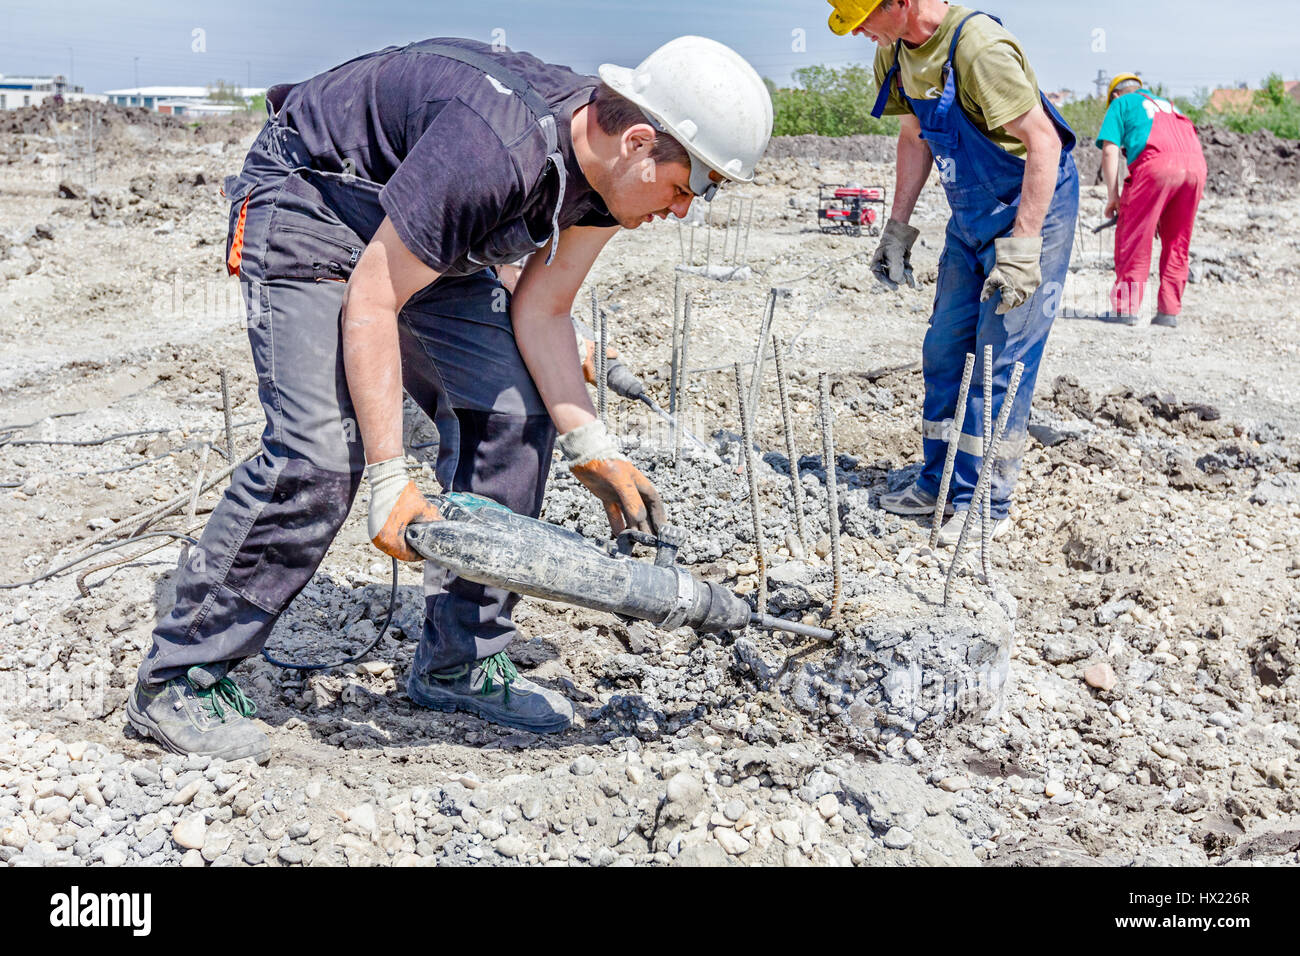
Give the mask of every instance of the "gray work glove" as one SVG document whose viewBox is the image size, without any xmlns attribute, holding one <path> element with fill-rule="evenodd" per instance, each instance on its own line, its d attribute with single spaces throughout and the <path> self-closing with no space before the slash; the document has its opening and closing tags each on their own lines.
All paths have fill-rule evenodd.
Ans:
<svg viewBox="0 0 1300 956">
<path fill-rule="evenodd" d="M 981 302 L 989 301 L 995 293 L 1001 291 L 1001 299 L 996 309 L 996 314 L 1003 315 L 1027 302 L 1041 284 L 1042 280 L 1040 263 L 1043 241 L 1041 237 L 1008 237 L 995 239 L 996 263 L 982 289 Z"/>
<path fill-rule="evenodd" d="M 905 280 L 910 287 L 917 288 L 910 260 L 910 251 L 920 232 L 906 223 L 890 219 L 885 226 L 881 240 L 871 260 L 870 267 L 875 277 L 892 290 L 896 290 Z"/>
</svg>

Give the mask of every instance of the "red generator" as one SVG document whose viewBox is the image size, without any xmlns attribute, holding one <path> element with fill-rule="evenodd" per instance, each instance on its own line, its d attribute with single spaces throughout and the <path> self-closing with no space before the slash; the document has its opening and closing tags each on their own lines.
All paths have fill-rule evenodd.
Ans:
<svg viewBox="0 0 1300 956">
<path fill-rule="evenodd" d="M 879 234 L 879 228 L 876 224 L 880 218 L 886 199 L 886 187 L 864 187 L 853 185 L 824 184 L 819 186 L 817 215 L 821 232 L 828 233 L 840 232 L 853 237 L 861 236 L 865 227 L 869 235 Z"/>
</svg>

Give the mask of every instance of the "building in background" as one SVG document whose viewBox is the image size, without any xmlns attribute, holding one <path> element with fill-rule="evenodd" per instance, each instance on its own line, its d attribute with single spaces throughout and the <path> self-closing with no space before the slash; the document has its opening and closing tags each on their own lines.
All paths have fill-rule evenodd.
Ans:
<svg viewBox="0 0 1300 956">
<path fill-rule="evenodd" d="M 204 86 L 148 86 L 105 91 L 108 101 L 116 105 L 127 107 L 142 107 L 148 110 L 176 115 L 213 115 L 239 111 L 247 108 L 254 98 L 265 93 L 265 89 L 232 87 L 224 89 L 222 97 L 214 98 L 212 89 Z"/>
<path fill-rule="evenodd" d="M 62 102 L 82 101 L 106 102 L 107 96 L 99 94 L 86 94 L 83 87 L 69 84 L 62 75 L 46 76 L 8 76 L 0 73 L 0 110 L 38 106 L 48 99 L 61 98 Z"/>
</svg>

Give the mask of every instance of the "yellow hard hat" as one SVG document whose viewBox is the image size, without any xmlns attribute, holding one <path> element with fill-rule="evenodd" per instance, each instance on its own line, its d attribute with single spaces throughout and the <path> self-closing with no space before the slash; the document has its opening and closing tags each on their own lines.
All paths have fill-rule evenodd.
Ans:
<svg viewBox="0 0 1300 956">
<path fill-rule="evenodd" d="M 864 22 L 871 13 L 881 4 L 884 0 L 829 0 L 834 10 L 829 18 L 828 25 L 835 34 L 842 36 L 849 34 Z"/>
<path fill-rule="evenodd" d="M 1136 81 L 1141 83 L 1141 77 L 1133 73 L 1120 73 L 1111 80 L 1108 90 L 1107 99 L 1109 103 L 1114 97 L 1116 89 L 1123 83 L 1129 81 Z"/>
</svg>

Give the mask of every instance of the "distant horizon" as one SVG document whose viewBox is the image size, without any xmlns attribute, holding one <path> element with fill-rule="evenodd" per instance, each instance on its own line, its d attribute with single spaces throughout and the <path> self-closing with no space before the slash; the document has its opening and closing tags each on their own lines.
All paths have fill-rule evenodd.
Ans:
<svg viewBox="0 0 1300 956">
<path fill-rule="evenodd" d="M 876 47 L 861 37 L 838 38 L 826 28 L 826 0 L 751 0 L 743 17 L 732 15 L 730 5 L 664 0 L 653 6 L 621 0 L 502 0 L 485 13 L 413 0 L 378 0 L 360 20 L 354 4 L 340 0 L 261 2 L 230 0 L 220 8 L 187 0 L 140 0 L 111 7 L 91 0 L 7 0 L 0 14 L 0 75 L 64 76 L 90 94 L 142 86 L 210 86 L 220 82 L 258 89 L 306 78 L 370 50 L 436 35 L 464 36 L 507 45 L 591 75 L 602 61 L 634 65 L 654 47 L 679 34 L 697 32 L 728 43 L 778 86 L 791 86 L 793 71 L 804 66 L 870 65 Z M 1179 29 L 1162 10 L 1109 0 L 1098 0 L 1083 10 L 1064 6 L 1045 17 L 1043 4 L 1022 0 L 997 0 L 988 6 L 1020 40 L 1044 90 L 1090 95 L 1098 77 L 1133 70 L 1178 96 L 1245 84 L 1254 90 L 1272 72 L 1294 81 L 1300 68 L 1300 47 L 1293 31 L 1260 31 L 1255 23 L 1293 22 L 1295 7 L 1280 0 L 1256 0 L 1250 23 L 1222 22 L 1223 4 L 1214 0 L 1188 0 L 1178 6 Z M 1197 25 L 1214 22 L 1213 37 Z"/>
</svg>

